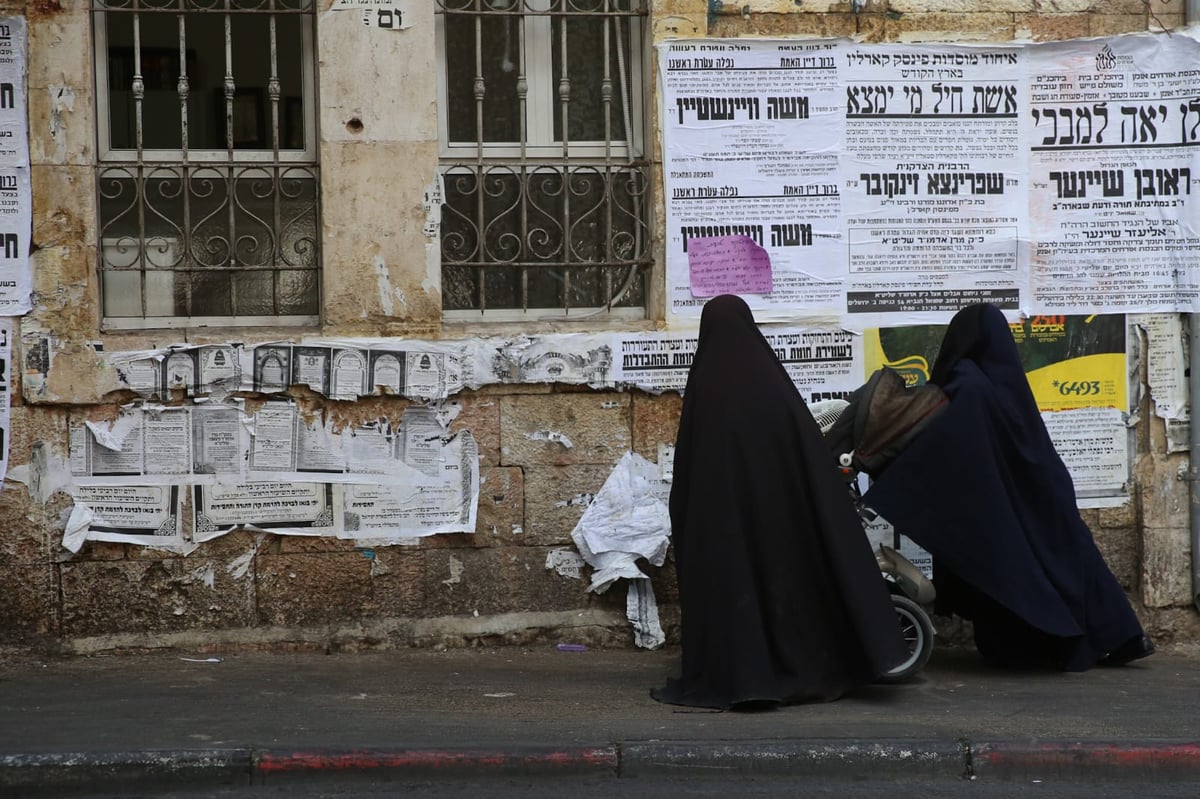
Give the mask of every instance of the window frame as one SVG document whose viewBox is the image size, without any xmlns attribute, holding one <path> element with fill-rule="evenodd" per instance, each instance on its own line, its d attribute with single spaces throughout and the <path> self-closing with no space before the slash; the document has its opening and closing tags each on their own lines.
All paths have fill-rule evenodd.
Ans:
<svg viewBox="0 0 1200 799">
<path fill-rule="evenodd" d="M 268 10 L 239 11 L 227 1 L 211 11 L 179 5 L 147 7 L 135 1 L 128 6 L 112 7 L 99 0 L 91 0 L 89 11 L 93 53 L 96 160 L 95 167 L 99 181 L 107 170 L 126 170 L 135 185 L 148 178 L 138 176 L 158 169 L 175 170 L 182 174 L 192 169 L 215 170 L 226 173 L 228 181 L 253 180 L 260 168 L 268 177 L 274 169 L 286 173 L 291 167 L 310 170 L 313 186 L 316 244 L 315 285 L 317 313 L 284 315 L 173 316 L 109 316 L 105 304 L 105 273 L 139 274 L 144 283 L 147 274 L 156 274 L 145 267 L 151 258 L 146 253 L 160 237 L 140 231 L 142 237 L 116 235 L 103 229 L 99 213 L 101 196 L 97 185 L 97 222 L 96 249 L 101 331 L 122 331 L 216 327 L 280 327 L 311 328 L 321 325 L 324 265 L 320 251 L 321 219 L 321 186 L 318 131 L 319 103 L 317 91 L 316 0 L 307 0 L 306 8 L 272 8 Z M 108 25 L 111 14 L 135 14 L 178 17 L 216 16 L 250 14 L 300 17 L 301 93 L 303 100 L 304 147 L 274 149 L 274 140 L 270 149 L 202 148 L 116 148 L 112 146 L 109 78 Z M 143 266 L 137 269 L 106 269 L 105 251 L 115 246 L 137 247 L 144 252 L 135 260 Z M 266 125 L 271 136 L 274 124 L 268 99 Z M 274 275 L 289 270 L 278 267 L 260 270 Z M 196 269 L 182 269 L 186 280 Z M 173 117 L 173 124 L 180 124 L 179 116 Z M 225 58 L 230 57 L 227 44 Z"/>
<path fill-rule="evenodd" d="M 558 75 L 553 72 L 553 19 L 564 15 L 550 12 L 552 0 L 512 0 L 521 6 L 514 12 L 494 12 L 498 17 L 517 16 L 524 24 L 526 96 L 526 142 L 451 141 L 449 125 L 449 90 L 446 63 L 445 11 L 435 7 L 435 38 L 439 159 L 438 170 L 439 181 L 458 168 L 508 164 L 555 167 L 584 166 L 609 161 L 621 168 L 632 168 L 639 163 L 647 184 L 640 222 L 647 237 L 642 256 L 648 263 L 639 269 L 639 279 L 643 280 L 643 302 L 636 306 L 597 306 L 464 309 L 441 309 L 443 323 L 568 322 L 601 319 L 605 321 L 646 321 L 650 318 L 653 274 L 653 188 L 650 121 L 652 92 L 647 85 L 653 51 L 648 10 L 618 15 L 630 26 L 625 34 L 630 44 L 626 81 L 631 97 L 623 98 L 627 113 L 624 138 L 610 140 L 571 140 L 554 139 L 555 114 L 559 113 L 557 94 Z M 439 258 L 439 270 L 442 275 L 447 264 Z M 580 262 L 577 267 L 605 266 Z M 571 271 L 571 264 L 554 267 Z M 614 87 L 614 95 L 626 90 Z"/>
</svg>

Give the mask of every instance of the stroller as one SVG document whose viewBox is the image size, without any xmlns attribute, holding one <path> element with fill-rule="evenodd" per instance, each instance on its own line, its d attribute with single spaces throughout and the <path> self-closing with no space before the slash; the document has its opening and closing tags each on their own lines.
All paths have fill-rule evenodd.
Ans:
<svg viewBox="0 0 1200 799">
<path fill-rule="evenodd" d="M 946 406 L 948 399 L 938 386 L 931 384 L 909 389 L 898 371 L 885 367 L 874 373 L 870 379 L 847 399 L 834 399 L 814 403 L 808 407 L 835 455 L 864 528 L 877 517 L 863 502 L 859 475 L 877 476 Z M 881 544 L 875 557 L 891 596 L 909 652 L 908 657 L 880 678 L 880 682 L 892 683 L 906 681 L 926 665 L 934 648 L 934 630 L 927 610 L 936 598 L 933 584 L 910 560 L 891 547 Z"/>
</svg>

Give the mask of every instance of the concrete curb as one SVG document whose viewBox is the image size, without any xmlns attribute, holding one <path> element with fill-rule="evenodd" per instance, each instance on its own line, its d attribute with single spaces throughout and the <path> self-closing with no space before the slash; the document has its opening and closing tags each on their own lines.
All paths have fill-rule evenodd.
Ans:
<svg viewBox="0 0 1200 799">
<path fill-rule="evenodd" d="M 458 777 L 575 775 L 618 776 L 619 766 L 618 747 L 611 745 L 604 746 L 565 748 L 517 747 L 453 750 L 429 749 L 366 749 L 346 750 L 324 749 L 288 750 L 266 750 L 254 753 L 253 782 L 260 783 L 295 777 L 308 779 L 321 774 L 342 778 L 359 775 L 384 779 L 394 776 L 423 776 Z"/>
<path fill-rule="evenodd" d="M 0 755 L 0 796 L 30 797 L 114 790 L 151 790 L 258 785 L 292 780 L 396 780 L 408 778 L 477 779 L 492 777 L 584 776 L 635 779 L 647 777 L 693 778 L 738 775 L 871 779 L 985 780 L 998 782 L 1037 780 L 1200 780 L 1200 741 L 1148 740 L 1133 742 L 1002 741 L 988 742 L 895 739 L 876 741 L 806 739 L 734 741 L 641 741 L 583 747 L 507 747 L 447 749 L 369 748 L 351 749 L 317 748 L 294 749 L 244 748 L 219 749 L 18 754 Z"/>
<path fill-rule="evenodd" d="M 1002 781 L 1070 778 L 1085 775 L 1093 779 L 1134 779 L 1145 780 L 1189 778 L 1200 779 L 1200 742 L 1162 739 L 1133 742 L 1006 742 L 978 743 L 971 747 L 970 771 L 974 778 Z"/>
<path fill-rule="evenodd" d="M 13 797 L 56 795 L 135 787 L 141 790 L 164 789 L 180 785 L 231 786 L 250 784 L 252 753 L 249 748 L 200 750 L 171 750 L 14 754 L 0 756 L 0 796 Z"/>
<path fill-rule="evenodd" d="M 969 755 L 963 743 L 952 741 L 906 740 L 871 742 L 849 740 L 815 740 L 765 741 L 625 743 L 621 747 L 620 777 L 679 776 L 685 773 L 881 778 L 892 776 L 921 777 L 965 777 Z"/>
</svg>

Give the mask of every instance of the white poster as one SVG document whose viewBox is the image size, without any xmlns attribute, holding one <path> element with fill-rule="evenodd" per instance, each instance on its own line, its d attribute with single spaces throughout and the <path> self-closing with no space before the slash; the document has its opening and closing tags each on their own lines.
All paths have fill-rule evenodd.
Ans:
<svg viewBox="0 0 1200 799">
<path fill-rule="evenodd" d="M 177 486 L 162 485 L 148 486 L 77 486 L 71 488 L 75 504 L 67 532 L 68 536 L 90 540 L 147 545 L 173 549 L 185 547 L 181 519 L 180 492 Z M 81 529 L 72 530 L 72 524 L 77 524 Z"/>
<path fill-rule="evenodd" d="M 744 40 L 678 40 L 660 45 L 659 56 L 664 142 L 664 181 L 667 205 L 665 230 L 668 315 L 675 320 L 697 320 L 707 297 L 693 292 L 688 253 L 697 239 L 743 236 L 765 251 L 770 263 L 770 292 L 739 291 L 760 321 L 784 321 L 802 317 L 837 319 L 845 303 L 844 230 L 841 206 L 838 158 L 843 138 L 843 90 L 839 82 L 837 45 L 831 42 Z M 759 285 L 746 276 L 747 287 Z"/>
<path fill-rule="evenodd" d="M 32 230 L 32 198 L 30 185 L 26 83 L 26 23 L 23 17 L 0 17 L 0 316 L 20 316 L 31 309 L 32 273 L 29 258 Z"/>
<path fill-rule="evenodd" d="M 194 541 L 202 542 L 226 533 L 239 525 L 279 534 L 320 536 L 334 534 L 333 486 L 329 484 L 290 483 L 252 483 L 236 485 L 194 486 L 193 491 Z"/>
<path fill-rule="evenodd" d="M 1019 134 L 1021 114 L 1028 108 L 1021 47 L 990 47 L 864 44 L 848 46 L 844 52 L 845 142 L 841 164 L 847 220 L 848 281 L 845 311 L 854 327 L 943 321 L 959 307 L 985 301 L 1011 311 L 1018 308 L 1025 279 L 1017 247 L 1024 238 L 1026 191 L 1025 162 Z"/>
<path fill-rule="evenodd" d="M 1181 34 L 1070 41 L 1037 47 L 1029 57 L 1031 103 L 1026 136 L 1031 172 L 1032 306 L 1039 311 L 1058 313 L 1200 311 L 1200 68 L 1200 43 Z"/>
</svg>

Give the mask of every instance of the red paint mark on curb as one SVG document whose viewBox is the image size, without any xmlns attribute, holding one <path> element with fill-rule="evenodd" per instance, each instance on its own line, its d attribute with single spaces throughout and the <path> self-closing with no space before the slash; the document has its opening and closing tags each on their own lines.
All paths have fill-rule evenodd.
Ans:
<svg viewBox="0 0 1200 799">
<path fill-rule="evenodd" d="M 553 770 L 585 767 L 617 769 L 618 763 L 616 748 L 604 747 L 515 753 L 504 751 L 480 750 L 351 750 L 347 751 L 315 750 L 284 752 L 260 752 L 256 758 L 255 771 L 264 774 L 278 774 L 303 771 L 428 770 L 468 769 L 475 770 L 520 769 Z"/>
<path fill-rule="evenodd" d="M 1071 767 L 1103 768 L 1114 767 L 1150 770 L 1162 768 L 1177 770 L 1200 770 L 1200 744 L 1188 743 L 1163 744 L 1157 745 L 1073 744 L 1032 744 L 1028 745 L 990 744 L 975 752 L 973 756 L 976 767 L 1010 770 L 1035 768 L 1056 769 Z"/>
</svg>

